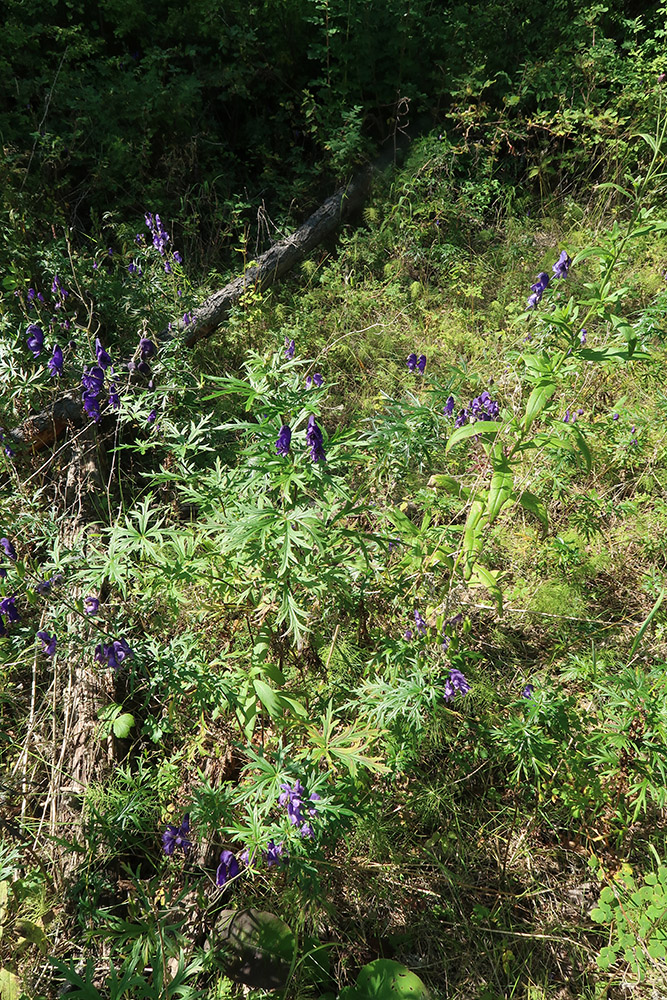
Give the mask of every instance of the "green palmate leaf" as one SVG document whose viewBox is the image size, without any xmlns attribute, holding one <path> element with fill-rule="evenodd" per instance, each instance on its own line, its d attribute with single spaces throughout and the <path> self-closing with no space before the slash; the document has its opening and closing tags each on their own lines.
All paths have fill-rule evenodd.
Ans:
<svg viewBox="0 0 667 1000">
<path fill-rule="evenodd" d="M 135 723 L 134 715 L 127 713 L 123 713 L 114 719 L 112 726 L 113 732 L 116 737 L 120 739 L 126 739 Z"/>
<path fill-rule="evenodd" d="M 468 424 L 455 430 L 448 440 L 445 452 L 449 452 L 453 446 L 471 437 L 482 436 L 486 438 L 495 437 L 499 432 L 502 426 L 499 422 L 493 421 L 479 421 L 473 424 Z"/>
<path fill-rule="evenodd" d="M 545 382 L 535 387 L 531 393 L 527 403 L 523 423 L 523 428 L 524 432 L 528 432 L 532 424 L 545 407 L 556 391 L 556 385 L 552 382 Z"/>
<path fill-rule="evenodd" d="M 494 471 L 491 480 L 487 505 L 488 524 L 492 524 L 508 501 L 513 498 L 513 484 L 514 478 L 511 464 L 504 455 L 494 453 L 493 464 Z"/>
<path fill-rule="evenodd" d="M 518 496 L 518 501 L 524 509 L 530 512 L 541 522 L 543 529 L 543 536 L 548 530 L 549 523 L 548 520 L 548 514 L 546 508 L 538 498 L 532 492 L 525 490 Z"/>
<path fill-rule="evenodd" d="M 498 613 L 502 615 L 503 603 L 502 592 L 497 580 L 496 576 L 493 572 L 478 563 L 474 566 L 472 577 L 478 580 L 489 592 L 498 609 Z"/>
</svg>

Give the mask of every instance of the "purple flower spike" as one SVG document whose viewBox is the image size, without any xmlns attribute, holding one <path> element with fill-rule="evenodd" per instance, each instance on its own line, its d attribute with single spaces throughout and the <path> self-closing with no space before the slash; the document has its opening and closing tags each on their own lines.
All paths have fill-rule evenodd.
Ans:
<svg viewBox="0 0 667 1000">
<path fill-rule="evenodd" d="M 295 343 L 294 339 L 289 339 L 285 336 L 285 356 L 288 360 L 292 360 L 294 358 L 295 350 Z"/>
<path fill-rule="evenodd" d="M 267 846 L 267 850 L 264 855 L 268 867 L 274 867 L 278 865 L 282 862 L 286 861 L 286 853 L 282 842 L 275 844 L 274 840 L 270 840 Z"/>
<path fill-rule="evenodd" d="M 571 265 L 571 259 L 563 249 L 560 255 L 559 259 L 552 268 L 555 278 L 560 279 L 567 278 L 570 265 Z"/>
<path fill-rule="evenodd" d="M 116 382 L 112 382 L 109 387 L 109 404 L 113 410 L 118 410 L 120 407 L 120 399 Z"/>
<path fill-rule="evenodd" d="M 587 339 L 587 330 L 586 328 L 582 328 L 580 335 L 580 344 L 582 347 L 585 346 Z"/>
<path fill-rule="evenodd" d="M 417 367 L 418 361 L 416 353 L 411 353 L 408 357 L 406 362 L 408 367 L 409 371 L 414 372 Z"/>
<path fill-rule="evenodd" d="M 53 349 L 53 353 L 47 364 L 48 368 L 49 368 L 51 377 L 61 376 L 63 372 L 64 360 L 62 349 L 56 344 Z"/>
<path fill-rule="evenodd" d="M 176 263 L 181 264 L 182 264 L 182 258 L 181 254 L 177 251 L 173 251 L 173 258 Z"/>
<path fill-rule="evenodd" d="M 99 609 L 100 604 L 100 600 L 93 596 L 89 596 L 84 599 L 84 612 L 88 615 L 92 615 L 97 613 Z"/>
<path fill-rule="evenodd" d="M 106 662 L 108 666 L 115 671 L 119 670 L 121 665 L 126 658 L 132 658 L 134 654 L 125 639 L 114 640 L 108 644 L 98 644 L 95 651 L 94 659 L 100 663 Z"/>
<path fill-rule="evenodd" d="M 314 373 L 312 376 L 308 375 L 305 380 L 306 388 L 310 389 L 313 385 L 318 388 L 322 386 L 323 382 L 323 376 L 319 373 Z"/>
<path fill-rule="evenodd" d="M 85 392 L 95 396 L 101 392 L 104 381 L 104 371 L 102 367 L 98 366 L 84 369 L 82 377 L 82 384 Z"/>
<path fill-rule="evenodd" d="M 104 371 L 112 364 L 111 358 L 102 345 L 98 337 L 95 341 L 95 349 L 97 361 L 100 368 Z"/>
<path fill-rule="evenodd" d="M 418 610 L 415 610 L 414 615 L 417 630 L 422 636 L 426 634 L 427 623 L 423 617 Z"/>
<path fill-rule="evenodd" d="M 465 695 L 471 688 L 462 672 L 455 668 L 451 668 L 450 674 L 445 683 L 444 692 L 444 701 L 450 701 L 458 694 Z"/>
<path fill-rule="evenodd" d="M 190 827 L 189 818 L 189 814 L 185 814 L 182 822 L 179 827 L 170 823 L 162 835 L 163 850 L 168 856 L 172 856 L 176 848 L 180 848 L 186 854 L 192 845 L 192 841 L 187 836 Z"/>
<path fill-rule="evenodd" d="M 422 375 L 424 374 L 427 361 L 426 356 L 422 354 L 419 357 L 417 363 L 417 368 Z"/>
<path fill-rule="evenodd" d="M 540 272 L 536 281 L 531 287 L 532 294 L 528 300 L 527 309 L 531 309 L 535 308 L 541 299 L 544 292 L 549 284 L 549 275 L 545 272 Z"/>
<path fill-rule="evenodd" d="M 26 333 L 26 342 L 29 349 L 35 358 L 39 356 L 42 350 L 44 342 L 44 334 L 42 328 L 36 324 L 32 324 L 28 326 Z"/>
<path fill-rule="evenodd" d="M 84 409 L 87 415 L 97 423 L 101 418 L 101 414 L 97 395 L 88 393 L 83 395 L 83 401 Z"/>
<path fill-rule="evenodd" d="M 139 343 L 139 349 L 142 360 L 155 356 L 157 352 L 157 348 L 153 341 L 148 338 L 142 337 Z"/>
<path fill-rule="evenodd" d="M 276 452 L 281 455 L 286 455 L 289 453 L 291 441 L 291 428 L 287 425 L 282 425 L 276 443 Z"/>
<path fill-rule="evenodd" d="M 443 410 L 444 415 L 453 416 L 455 402 L 454 397 L 450 395 L 447 400 Z"/>
<path fill-rule="evenodd" d="M 410 629 L 406 629 L 403 636 L 404 640 L 408 641 L 412 640 L 413 636 L 413 633 Z"/>
<path fill-rule="evenodd" d="M 44 631 L 38 631 L 35 636 L 40 639 L 42 643 L 42 647 L 47 656 L 52 657 L 55 655 L 57 640 L 56 635 L 50 636 L 48 632 Z"/>
<path fill-rule="evenodd" d="M 7 537 L 2 537 L 0 540 L 0 548 L 2 548 L 6 556 L 13 561 L 17 561 L 17 554 L 15 549 L 11 541 Z"/>
<path fill-rule="evenodd" d="M 216 872 L 216 885 L 223 888 L 227 882 L 235 877 L 239 874 L 240 868 L 238 861 L 232 852 L 228 850 L 223 850 L 220 855 L 220 863 Z"/>
<path fill-rule="evenodd" d="M 307 442 L 311 450 L 311 459 L 313 462 L 326 461 L 326 457 L 323 446 L 323 437 L 322 432 L 315 420 L 314 414 L 309 417 L 308 426 L 306 432 L 306 436 Z"/>
<path fill-rule="evenodd" d="M 6 597 L 0 600 L 0 615 L 5 615 L 9 623 L 20 621 L 20 617 L 15 607 L 15 596 L 10 597 Z"/>
<path fill-rule="evenodd" d="M 522 692 L 521 697 L 525 699 L 530 699 L 534 691 L 534 685 L 527 683 Z"/>
</svg>

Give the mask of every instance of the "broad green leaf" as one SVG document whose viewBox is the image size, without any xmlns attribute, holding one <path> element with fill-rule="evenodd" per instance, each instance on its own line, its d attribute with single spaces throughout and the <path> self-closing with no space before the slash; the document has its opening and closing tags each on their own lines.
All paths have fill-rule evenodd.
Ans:
<svg viewBox="0 0 667 1000">
<path fill-rule="evenodd" d="M 453 446 L 463 441 L 475 436 L 483 436 L 487 438 L 490 436 L 496 436 L 502 427 L 501 423 L 494 421 L 479 421 L 474 424 L 468 424 L 455 430 L 448 440 L 445 452 L 449 452 Z"/>
<path fill-rule="evenodd" d="M 546 507 L 542 503 L 534 494 L 526 490 L 519 495 L 518 500 L 522 507 L 534 515 L 541 523 L 543 527 L 543 534 L 546 534 L 549 525 Z"/>
<path fill-rule="evenodd" d="M 22 993 L 20 979 L 12 972 L 5 968 L 0 968 L 0 1000 L 18 1000 Z"/>
<path fill-rule="evenodd" d="M 572 434 L 576 440 L 576 445 L 586 464 L 587 471 L 590 471 L 592 467 L 592 457 L 587 443 L 583 434 L 577 425 L 569 425 Z"/>
<path fill-rule="evenodd" d="M 42 954 L 46 954 L 48 947 L 48 940 L 43 928 L 38 924 L 33 921 L 21 918 L 16 921 L 15 930 L 18 935 L 18 939 L 15 946 L 17 953 L 22 953 L 30 945 L 36 945 L 39 950 Z"/>
<path fill-rule="evenodd" d="M 508 460 L 502 455 L 493 458 L 494 470 L 491 480 L 487 505 L 488 524 L 493 523 L 507 502 L 512 498 L 514 477 L 512 467 Z"/>
<path fill-rule="evenodd" d="M 556 391 L 556 385 L 550 381 L 537 386 L 533 389 L 526 405 L 526 409 L 523 422 L 523 428 L 525 432 L 529 431 L 532 424 L 542 411 Z"/>
<path fill-rule="evenodd" d="M 465 580 L 470 580 L 474 566 L 482 545 L 482 534 L 487 518 L 485 511 L 486 503 L 485 499 L 476 499 L 471 506 L 466 522 L 464 533 L 462 554 L 463 562 L 463 575 Z"/>
<path fill-rule="evenodd" d="M 499 615 L 502 615 L 503 605 L 502 591 L 497 581 L 496 575 L 491 571 L 478 563 L 474 566 L 473 575 L 489 592 L 493 600 L 497 607 Z"/>
<path fill-rule="evenodd" d="M 625 347 L 611 347 L 599 350 L 593 349 L 580 349 L 577 353 L 583 360 L 602 363 L 613 360 L 627 361 L 631 359 L 634 361 L 648 361 L 652 360 L 651 355 L 645 352 L 633 350 L 631 353 L 626 345 Z"/>
<path fill-rule="evenodd" d="M 427 1000 L 430 994 L 422 980 L 415 974 L 398 962 L 388 959 L 380 958 L 363 967 L 358 976 L 354 996 L 364 1000 Z"/>
<path fill-rule="evenodd" d="M 459 483 L 455 478 L 445 474 L 436 474 L 431 476 L 428 482 L 428 486 L 445 492 L 458 498 L 467 499 L 469 495 L 470 491 Z"/>
<path fill-rule="evenodd" d="M 113 732 L 116 737 L 120 739 L 126 739 L 130 731 L 135 723 L 134 715 L 127 713 L 123 713 L 113 720 L 112 726 Z"/>
<path fill-rule="evenodd" d="M 265 682 L 258 679 L 253 679 L 253 685 L 257 696 L 268 712 L 271 717 L 276 718 L 281 714 L 283 706 L 282 706 L 279 693 L 275 691 Z"/>
</svg>

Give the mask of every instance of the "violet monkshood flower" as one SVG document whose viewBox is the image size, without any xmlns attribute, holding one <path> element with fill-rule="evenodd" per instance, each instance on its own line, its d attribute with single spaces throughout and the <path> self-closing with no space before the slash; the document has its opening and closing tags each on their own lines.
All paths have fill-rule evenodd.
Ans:
<svg viewBox="0 0 667 1000">
<path fill-rule="evenodd" d="M 545 272 L 540 272 L 536 282 L 530 287 L 533 294 L 529 297 L 527 305 L 528 310 L 535 308 L 541 299 L 545 290 L 549 284 L 549 275 Z"/>
<path fill-rule="evenodd" d="M 571 259 L 564 249 L 560 255 L 559 260 L 553 265 L 552 269 L 555 278 L 560 279 L 567 278 L 570 265 L 571 265 Z"/>
<path fill-rule="evenodd" d="M 174 261 L 179 264 L 182 264 L 182 258 L 181 254 L 177 251 L 174 251 L 172 256 Z"/>
<path fill-rule="evenodd" d="M 13 561 L 17 561 L 17 554 L 15 549 L 11 541 L 6 537 L 2 537 L 0 540 L 0 548 L 2 548 L 6 556 Z"/>
<path fill-rule="evenodd" d="M 63 300 L 70 294 L 64 287 L 60 277 L 56 274 L 53 279 L 51 290 L 52 294 L 62 300 Z"/>
<path fill-rule="evenodd" d="M 314 415 L 310 414 L 306 434 L 306 439 L 311 451 L 311 459 L 313 462 L 326 461 L 326 457 L 323 446 L 323 437 L 322 432 L 316 422 Z"/>
<path fill-rule="evenodd" d="M 295 343 L 294 339 L 290 339 L 285 336 L 285 348 L 284 352 L 285 356 L 288 360 L 292 360 L 294 358 L 295 350 Z"/>
<path fill-rule="evenodd" d="M 97 423 L 101 418 L 101 414 L 97 394 L 87 393 L 83 395 L 83 402 L 85 413 Z"/>
<path fill-rule="evenodd" d="M 534 691 L 534 685 L 529 683 L 525 685 L 525 686 L 520 696 L 525 699 L 530 699 Z"/>
<path fill-rule="evenodd" d="M 40 639 L 42 643 L 42 648 L 46 655 L 52 658 L 55 654 L 57 643 L 57 639 L 56 635 L 50 636 L 48 632 L 44 631 L 38 631 L 35 636 Z"/>
<path fill-rule="evenodd" d="M 107 665 L 115 671 L 119 670 L 121 665 L 126 658 L 131 658 L 135 655 L 124 638 L 114 640 L 108 644 L 98 644 L 95 650 L 94 658 L 97 662 L 102 663 L 106 660 Z"/>
<path fill-rule="evenodd" d="M 414 613 L 415 622 L 417 630 L 422 636 L 426 634 L 427 623 L 423 617 L 418 610 L 415 610 Z"/>
<path fill-rule="evenodd" d="M 26 342 L 29 349 L 35 358 L 39 356 L 42 350 L 44 342 L 44 334 L 42 328 L 36 324 L 32 324 L 28 326 L 26 333 Z"/>
<path fill-rule="evenodd" d="M 417 368 L 422 375 L 424 374 L 427 361 L 426 356 L 422 354 L 419 357 L 417 363 Z"/>
<path fill-rule="evenodd" d="M 406 363 L 409 371 L 414 372 L 417 367 L 418 360 L 416 353 L 411 353 L 408 357 Z"/>
<path fill-rule="evenodd" d="M 61 376 L 63 372 L 64 360 L 63 352 L 59 345 L 54 345 L 52 356 L 48 361 L 47 366 L 49 369 L 51 377 Z"/>
<path fill-rule="evenodd" d="M 166 246 L 170 239 L 169 235 L 163 226 L 159 214 L 145 213 L 145 218 L 146 226 L 150 229 L 153 239 L 153 244 L 159 251 L 161 255 L 164 255 Z"/>
<path fill-rule="evenodd" d="M 96 396 L 100 393 L 103 387 L 105 375 L 103 367 L 98 366 L 86 367 L 82 376 L 82 383 L 85 393 Z"/>
<path fill-rule="evenodd" d="M 157 352 L 157 348 L 153 341 L 145 337 L 140 337 L 139 347 L 140 355 L 143 360 L 155 356 Z"/>
<path fill-rule="evenodd" d="M 290 449 L 291 439 L 291 430 L 289 425 L 282 425 L 276 443 L 276 452 L 280 455 L 288 455 Z"/>
<path fill-rule="evenodd" d="M 316 372 L 312 376 L 310 375 L 306 376 L 305 383 L 307 389 L 310 389 L 313 385 L 317 388 L 321 387 L 323 383 L 323 378 L 321 374 Z"/>
<path fill-rule="evenodd" d="M 586 328 L 582 328 L 580 335 L 580 344 L 582 347 L 585 346 L 587 339 L 587 330 Z"/>
<path fill-rule="evenodd" d="M 83 600 L 84 609 L 84 613 L 88 615 L 92 615 L 97 613 L 99 609 L 100 603 L 99 598 L 92 596 L 88 596 Z"/>
<path fill-rule="evenodd" d="M 98 337 L 95 342 L 95 351 L 98 365 L 104 372 L 112 363 L 112 359 L 103 347 Z"/>
<path fill-rule="evenodd" d="M 142 277 L 142 270 L 140 266 L 135 264 L 134 262 L 130 262 L 127 269 L 129 274 L 137 274 Z"/>
<path fill-rule="evenodd" d="M 287 860 L 287 854 L 285 850 L 283 842 L 276 844 L 273 839 L 268 843 L 266 852 L 264 852 L 264 858 L 268 867 L 274 867 Z"/>
<path fill-rule="evenodd" d="M 310 817 L 314 817 L 316 813 L 315 803 L 321 800 L 317 793 L 312 793 L 307 799 L 307 791 L 298 779 L 292 787 L 289 783 L 280 784 L 281 792 L 278 800 L 279 804 L 287 808 L 288 817 L 293 826 L 299 826 L 302 836 L 314 836 L 311 825 L 304 814 L 304 808 Z"/>
<path fill-rule="evenodd" d="M 118 389 L 115 381 L 110 384 L 109 389 L 109 393 L 108 398 L 110 406 L 114 410 L 118 410 L 120 407 L 120 399 Z"/>
<path fill-rule="evenodd" d="M 20 618 L 15 606 L 15 594 L 14 596 L 6 597 L 0 600 L 0 614 L 6 617 L 9 623 L 18 622 Z"/>
<path fill-rule="evenodd" d="M 445 683 L 444 692 L 443 696 L 445 701 L 450 701 L 458 694 L 465 695 L 471 688 L 463 673 L 456 668 L 451 668 L 449 676 Z"/>
<path fill-rule="evenodd" d="M 169 856 L 173 855 L 176 848 L 180 848 L 185 854 L 193 844 L 187 835 L 190 829 L 189 814 L 185 814 L 182 823 L 178 826 L 169 824 L 162 835 L 162 842 L 164 853 Z"/>
<path fill-rule="evenodd" d="M 445 415 L 452 416 L 453 414 L 455 402 L 454 398 L 451 394 L 447 400 L 443 409 L 443 412 Z"/>
<path fill-rule="evenodd" d="M 239 862 L 231 851 L 227 850 L 223 850 L 220 855 L 220 863 L 216 871 L 216 885 L 223 888 L 227 882 L 237 876 L 240 870 Z"/>
</svg>

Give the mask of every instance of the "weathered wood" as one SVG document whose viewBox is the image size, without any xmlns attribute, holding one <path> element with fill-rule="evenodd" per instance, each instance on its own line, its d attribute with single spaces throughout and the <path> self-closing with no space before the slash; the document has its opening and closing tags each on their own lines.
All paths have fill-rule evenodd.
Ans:
<svg viewBox="0 0 667 1000">
<path fill-rule="evenodd" d="M 80 427 L 84 421 L 80 388 L 61 395 L 46 409 L 29 417 L 17 428 L 4 434 L 11 448 L 27 447 L 35 451 L 48 447 L 64 432 L 68 425 Z"/>
<path fill-rule="evenodd" d="M 250 289 L 260 292 L 271 286 L 296 264 L 304 260 L 313 249 L 337 230 L 343 220 L 362 206 L 369 192 L 374 171 L 372 166 L 361 173 L 347 186 L 341 188 L 327 199 L 293 234 L 274 245 L 241 275 L 212 295 L 196 309 L 190 323 L 186 325 L 181 321 L 178 328 L 186 346 L 191 347 L 198 341 L 212 334 L 228 316 L 233 306 L 238 303 L 245 292 Z"/>
</svg>

